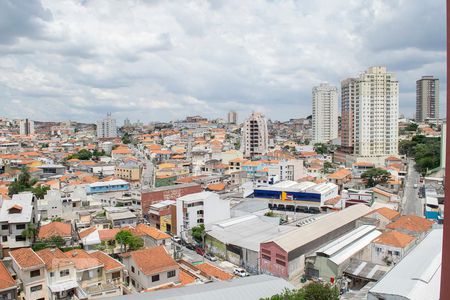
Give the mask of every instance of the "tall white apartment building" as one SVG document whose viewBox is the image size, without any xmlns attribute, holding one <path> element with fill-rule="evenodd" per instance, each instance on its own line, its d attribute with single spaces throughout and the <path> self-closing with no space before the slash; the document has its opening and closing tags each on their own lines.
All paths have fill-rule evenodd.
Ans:
<svg viewBox="0 0 450 300">
<path fill-rule="evenodd" d="M 237 124 L 237 112 L 235 111 L 232 111 L 228 112 L 228 117 L 227 115 L 228 121 L 228 123 L 231 124 Z"/>
<path fill-rule="evenodd" d="M 354 152 L 355 156 L 364 157 L 380 157 L 398 154 L 398 112 L 399 86 L 395 74 L 387 72 L 386 67 L 371 67 L 365 72 L 361 74 L 357 80 L 354 119 Z"/>
<path fill-rule="evenodd" d="M 108 113 L 106 118 L 97 122 L 97 138 L 113 138 L 117 137 L 117 130 L 116 121 L 115 119 L 111 117 L 111 113 Z"/>
<path fill-rule="evenodd" d="M 20 135 L 32 135 L 35 133 L 34 126 L 34 121 L 27 119 L 22 119 L 24 120 L 20 120 L 19 125 L 20 131 Z"/>
<path fill-rule="evenodd" d="M 323 83 L 318 86 L 314 87 L 312 91 L 312 119 L 313 141 L 316 142 L 328 142 L 338 137 L 338 93 L 337 88 L 326 83 Z"/>
<path fill-rule="evenodd" d="M 260 113 L 253 112 L 249 118 L 244 121 L 242 131 L 241 150 L 246 158 L 250 158 L 254 156 L 266 154 L 268 150 L 268 133 L 267 122 L 264 116 Z"/>
</svg>

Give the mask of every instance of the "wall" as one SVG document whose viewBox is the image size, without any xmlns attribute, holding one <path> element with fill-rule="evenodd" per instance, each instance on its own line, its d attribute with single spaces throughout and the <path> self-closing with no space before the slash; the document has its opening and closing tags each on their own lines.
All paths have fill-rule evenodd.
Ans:
<svg viewBox="0 0 450 300">
<path fill-rule="evenodd" d="M 264 273 L 273 275 L 278 277 L 287 278 L 289 277 L 288 269 L 287 254 L 284 250 L 279 247 L 276 243 L 272 242 L 262 243 L 261 246 L 260 258 L 261 264 L 261 272 Z M 284 262 L 285 262 L 285 266 L 276 263 L 277 257 L 281 257 L 279 256 L 285 257 Z"/>
</svg>

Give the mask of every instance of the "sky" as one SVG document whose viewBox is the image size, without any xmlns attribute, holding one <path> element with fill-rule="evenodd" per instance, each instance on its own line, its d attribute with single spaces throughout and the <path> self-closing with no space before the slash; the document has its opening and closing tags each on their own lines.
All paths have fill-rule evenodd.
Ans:
<svg viewBox="0 0 450 300">
<path fill-rule="evenodd" d="M 244 0 L 176 1 L 138 0 L 1 0 L 0 5 L 0 117 L 27 118 L 42 121 L 59 121 L 68 120 L 92 122 L 102 118 L 109 112 L 120 122 L 126 118 L 148 122 L 182 119 L 189 115 L 200 115 L 211 118 L 226 118 L 227 111 L 236 110 L 240 122 L 253 111 L 258 111 L 275 120 L 305 117 L 311 113 L 311 91 L 313 86 L 326 82 L 339 87 L 342 79 L 356 76 L 371 66 L 381 65 L 397 75 L 400 87 L 400 112 L 411 118 L 415 110 L 415 81 L 424 75 L 434 75 L 441 80 L 441 113 L 445 109 L 446 87 L 446 59 L 445 0 L 318 0 L 278 1 Z"/>
</svg>

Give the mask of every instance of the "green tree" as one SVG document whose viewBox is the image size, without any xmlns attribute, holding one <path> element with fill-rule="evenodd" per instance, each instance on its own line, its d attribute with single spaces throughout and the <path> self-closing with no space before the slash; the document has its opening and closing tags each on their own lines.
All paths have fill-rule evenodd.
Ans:
<svg viewBox="0 0 450 300">
<path fill-rule="evenodd" d="M 125 144 L 130 144 L 132 141 L 131 137 L 128 132 L 125 132 L 122 137 L 122 143 Z"/>
<path fill-rule="evenodd" d="M 390 176 L 389 172 L 383 169 L 377 168 L 373 168 L 364 172 L 361 176 L 361 178 L 366 180 L 366 185 L 369 187 L 373 187 L 377 185 L 377 184 L 381 184 L 385 183 L 389 180 Z"/>
<path fill-rule="evenodd" d="M 333 168 L 333 164 L 330 162 L 329 161 L 325 161 L 323 165 L 323 172 L 325 173 L 329 173 L 332 168 Z"/>
<path fill-rule="evenodd" d="M 404 129 L 407 131 L 412 132 L 416 132 L 419 126 L 419 125 L 415 123 L 411 123 Z"/>
<path fill-rule="evenodd" d="M 15 179 L 14 182 L 9 185 L 8 190 L 8 195 L 11 196 L 18 193 L 25 191 L 32 191 L 32 187 L 37 181 L 36 179 L 32 179 L 30 174 L 29 173 L 27 168 L 22 168 L 18 178 Z"/>
<path fill-rule="evenodd" d="M 120 245 L 121 253 L 126 252 L 126 247 L 130 238 L 131 237 L 133 236 L 131 232 L 127 230 L 121 230 L 116 234 L 115 238 L 116 242 L 118 242 Z"/>
<path fill-rule="evenodd" d="M 31 239 L 33 244 L 36 241 L 37 231 L 36 225 L 33 223 L 29 223 L 26 229 L 24 229 L 21 233 L 22 237 L 29 239 Z"/>
<path fill-rule="evenodd" d="M 200 243 L 201 243 L 203 239 L 203 235 L 205 231 L 205 227 L 202 223 L 201 225 L 193 227 L 191 230 L 191 234 L 194 239 L 195 240 Z"/>
<path fill-rule="evenodd" d="M 93 155 L 89 150 L 85 149 L 81 149 L 81 150 L 74 154 L 68 156 L 67 159 L 74 159 L 85 160 L 89 160 L 91 159 Z"/>
<path fill-rule="evenodd" d="M 324 155 L 322 154 L 328 154 L 329 152 L 328 146 L 326 144 L 320 143 L 316 143 L 315 145 L 314 143 L 314 148 L 316 153 Z"/>
<path fill-rule="evenodd" d="M 306 285 L 302 288 L 297 290 L 286 290 L 279 294 L 275 295 L 271 297 L 262 299 L 263 300 L 339 300 L 339 289 L 335 286 L 331 286 L 330 284 L 314 283 L 314 282 Z"/>
<path fill-rule="evenodd" d="M 129 250 L 134 251 L 134 250 L 138 250 L 144 247 L 144 242 L 142 238 L 137 236 L 132 235 L 132 236 L 128 238 L 127 242 Z"/>
<path fill-rule="evenodd" d="M 33 194 L 39 199 L 43 199 L 45 195 L 46 195 L 48 190 L 50 190 L 50 187 L 48 186 L 38 185 L 32 189 Z"/>
</svg>

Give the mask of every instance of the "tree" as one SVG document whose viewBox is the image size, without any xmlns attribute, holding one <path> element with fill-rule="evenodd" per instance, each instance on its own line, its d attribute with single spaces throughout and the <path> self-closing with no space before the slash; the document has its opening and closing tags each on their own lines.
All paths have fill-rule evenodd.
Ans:
<svg viewBox="0 0 450 300">
<path fill-rule="evenodd" d="M 85 160 L 89 160 L 91 159 L 93 155 L 89 150 L 85 149 L 81 149 L 81 150 L 74 154 L 68 156 L 68 159 L 74 159 Z"/>
<path fill-rule="evenodd" d="M 14 182 L 9 185 L 8 190 L 8 195 L 11 196 L 18 193 L 25 191 L 32 191 L 32 187 L 37 181 L 36 179 L 32 179 L 31 176 L 28 171 L 27 168 L 22 168 L 18 178 L 15 179 Z"/>
<path fill-rule="evenodd" d="M 415 123 L 411 123 L 404 129 L 407 131 L 412 132 L 416 132 L 419 126 L 419 125 Z"/>
<path fill-rule="evenodd" d="M 316 153 L 324 155 L 322 154 L 328 154 L 329 150 L 327 145 L 322 143 L 316 143 L 315 145 L 314 143 L 314 148 L 316 152 Z"/>
<path fill-rule="evenodd" d="M 34 243 L 36 239 L 37 233 L 37 229 L 34 223 L 29 223 L 26 229 L 24 229 L 21 233 L 22 237 L 33 240 L 32 241 L 32 243 Z"/>
<path fill-rule="evenodd" d="M 314 282 L 306 285 L 302 288 L 297 290 L 286 290 L 279 294 L 273 296 L 269 298 L 265 298 L 261 300 L 339 300 L 339 290 L 336 286 L 332 286 L 329 284 L 316 283 Z"/>
<path fill-rule="evenodd" d="M 331 171 L 329 170 L 333 168 L 333 164 L 331 162 L 327 161 L 325 161 L 323 165 L 323 171 L 324 173 L 328 173 Z"/>
<path fill-rule="evenodd" d="M 130 238 L 131 237 L 133 236 L 131 232 L 127 230 L 121 230 L 116 234 L 115 239 L 120 245 L 121 251 L 121 253 L 126 251 L 126 245 L 127 245 Z"/>
<path fill-rule="evenodd" d="M 379 184 L 381 184 L 385 183 L 389 180 L 390 176 L 389 172 L 383 169 L 377 168 L 373 168 L 364 172 L 361 176 L 361 178 L 366 180 L 366 185 L 369 187 L 373 187 Z"/>
<path fill-rule="evenodd" d="M 135 251 L 133 250 L 138 250 L 144 247 L 144 242 L 142 238 L 137 236 L 132 235 L 132 236 L 128 238 L 127 242 L 129 249 L 130 250 Z"/>
<path fill-rule="evenodd" d="M 125 132 L 122 137 L 122 143 L 125 144 L 130 144 L 132 141 L 131 137 L 128 132 Z"/>
<path fill-rule="evenodd" d="M 46 195 L 48 190 L 50 190 L 50 187 L 48 186 L 39 185 L 35 187 L 34 187 L 32 191 L 35 196 L 39 199 L 43 199 L 45 195 Z"/>
<path fill-rule="evenodd" d="M 200 243 L 203 239 L 203 235 L 205 231 L 205 226 L 202 224 L 198 225 L 200 226 L 196 226 L 191 229 L 191 234 L 194 239 L 195 240 Z"/>
</svg>

